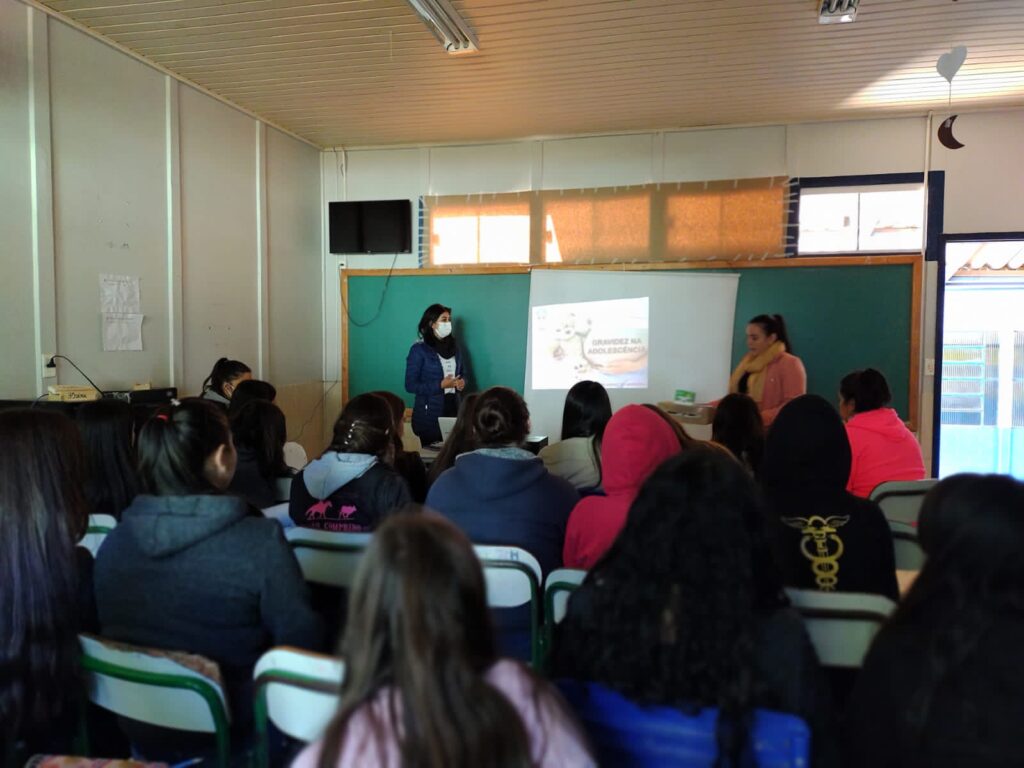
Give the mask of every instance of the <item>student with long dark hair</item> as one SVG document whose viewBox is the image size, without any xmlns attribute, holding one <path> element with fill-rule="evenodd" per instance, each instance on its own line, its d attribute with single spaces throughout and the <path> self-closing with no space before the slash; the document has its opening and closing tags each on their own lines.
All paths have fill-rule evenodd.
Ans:
<svg viewBox="0 0 1024 768">
<path fill-rule="evenodd" d="M 747 395 L 736 393 L 728 395 L 718 403 L 712 425 L 712 440 L 728 449 L 748 470 L 751 474 L 757 476 L 764 450 L 765 430 L 762 418 L 755 402 Z"/>
<path fill-rule="evenodd" d="M 554 654 L 554 674 L 603 685 L 638 703 L 685 708 L 716 707 L 720 710 L 717 765 L 742 766 L 751 751 L 748 728 L 750 711 L 757 706 L 798 714 L 811 726 L 815 766 L 836 764 L 827 687 L 800 617 L 788 605 L 762 533 L 761 511 L 754 482 L 739 464 L 722 452 L 696 446 L 664 462 L 644 483 L 615 542 L 570 599 Z"/>
<path fill-rule="evenodd" d="M 277 391 L 275 387 L 269 382 L 253 379 L 242 379 L 237 384 L 232 394 L 228 408 L 229 419 L 233 418 L 245 405 L 255 400 L 265 401 L 271 403 L 275 403 Z"/>
<path fill-rule="evenodd" d="M 760 476 L 768 507 L 767 532 L 787 586 L 825 591 L 868 592 L 898 600 L 894 550 L 889 526 L 877 504 L 846 492 L 851 463 L 851 448 L 836 408 L 818 395 L 804 395 L 784 406 L 768 434 Z"/>
<path fill-rule="evenodd" d="M 39 410 L 12 410 L 0 412 L 0 760 L 20 754 L 22 760 L 36 751 L 69 750 L 80 703 L 79 650 L 77 632 L 90 630 L 93 621 L 91 600 L 91 556 L 75 544 L 87 530 L 87 506 L 82 493 L 82 446 L 73 422 L 61 414 Z"/>
<path fill-rule="evenodd" d="M 431 466 L 427 478 L 428 488 L 432 486 L 439 476 L 454 465 L 456 458 L 460 455 L 474 450 L 478 447 L 473 422 L 476 404 L 479 398 L 479 393 L 471 393 L 462 398 L 456 422 Z"/>
<path fill-rule="evenodd" d="M 412 499 L 415 503 L 422 504 L 425 499 L 427 490 L 427 471 L 421 456 L 417 451 L 405 451 L 403 440 L 406 404 L 398 395 L 388 391 L 376 391 L 371 393 L 385 400 L 391 410 L 393 418 L 393 426 L 392 439 L 394 446 L 392 464 L 396 470 L 405 480 L 409 488 Z"/>
<path fill-rule="evenodd" d="M 926 497 L 919 518 L 920 544 L 928 556 L 921 572 L 887 624 L 879 632 L 866 659 L 848 709 L 847 751 L 850 766 L 868 768 L 993 768 L 1020 764 L 1024 749 L 1024 669 L 1020 653 L 1024 641 L 1024 484 L 1009 477 L 993 475 L 957 475 L 941 481 Z"/>
<path fill-rule="evenodd" d="M 203 400 L 191 398 L 158 413 L 144 425 L 138 441 L 139 465 L 145 491 L 125 510 L 120 524 L 108 535 L 97 557 L 94 586 L 103 636 L 143 646 L 201 654 L 218 663 L 225 680 L 235 729 L 244 733 L 251 717 L 251 671 L 258 657 L 273 644 L 315 649 L 321 648 L 321 626 L 309 603 L 309 594 L 297 562 L 276 521 L 250 516 L 248 505 L 240 498 L 225 494 L 235 470 L 236 454 L 224 409 Z"/>
<path fill-rule="evenodd" d="M 289 514 L 296 525 L 340 532 L 368 532 L 374 530 L 385 517 L 409 503 L 411 498 L 407 484 L 391 465 L 395 445 L 393 441 L 394 427 L 392 412 L 386 401 L 374 394 L 362 394 L 350 400 L 340 414 L 334 426 L 331 444 L 321 457 L 311 462 L 292 481 Z"/>
<path fill-rule="evenodd" d="M 372 539 L 357 573 L 340 653 L 347 663 L 339 710 L 323 738 L 306 749 L 294 763 L 295 768 L 334 768 L 412 765 L 428 768 L 552 768 L 593 766 L 578 730 L 549 687 L 521 664 L 498 657 L 487 605 L 483 573 L 469 541 L 453 525 L 433 515 L 406 515 L 387 520 Z"/>
<path fill-rule="evenodd" d="M 784 318 L 779 314 L 768 315 L 762 314 L 751 319 L 746 327 L 746 338 L 748 353 L 742 358 L 730 377 L 729 392 L 749 395 L 757 404 L 765 425 L 770 425 L 785 404 L 806 392 L 806 372 L 800 359 L 794 355 Z"/>
<path fill-rule="evenodd" d="M 424 311 L 417 328 L 419 338 L 410 349 L 406 359 L 405 390 L 415 396 L 411 425 L 414 432 L 425 446 L 440 442 L 441 434 L 437 419 L 442 416 L 455 417 L 458 412 L 461 393 L 466 385 L 463 355 L 453 334 L 452 309 L 439 304 L 432 304 Z"/>
<path fill-rule="evenodd" d="M 601 384 L 593 381 L 582 381 L 575 384 L 567 393 L 563 410 L 561 437 L 559 442 L 547 446 L 540 451 L 539 455 L 550 473 L 568 480 L 576 489 L 595 488 L 601 483 L 601 443 L 605 427 L 612 416 L 612 409 L 607 392 Z"/>
<path fill-rule="evenodd" d="M 86 463 L 84 490 L 90 514 L 109 514 L 118 519 L 140 490 L 133 444 L 133 416 L 130 404 L 119 400 L 102 399 L 83 403 L 78 408 L 75 415 L 84 448 Z"/>
<path fill-rule="evenodd" d="M 284 458 L 284 446 L 287 434 L 286 420 L 280 409 L 267 400 L 255 399 L 250 401 L 232 415 L 230 421 L 233 439 L 237 450 L 237 465 L 228 490 L 244 499 L 256 509 L 264 509 L 289 499 L 279 498 L 278 479 L 291 478 L 294 473 L 287 465 Z"/>
<path fill-rule="evenodd" d="M 854 495 L 868 497 L 876 486 L 886 481 L 908 481 L 924 479 L 925 471 L 920 444 L 903 422 L 896 411 L 888 406 L 891 396 L 888 384 L 882 373 L 872 368 L 851 372 L 841 380 L 839 390 L 840 414 L 846 423 L 846 429 L 852 452 L 851 470 L 847 488 Z"/>
<path fill-rule="evenodd" d="M 474 410 L 474 430 L 479 447 L 458 457 L 452 467 L 437 479 L 428 493 L 427 506 L 440 512 L 457 524 L 476 543 L 518 546 L 532 553 L 538 560 L 545 574 L 561 565 L 566 521 L 579 495 L 568 482 L 549 473 L 540 459 L 522 447 L 529 430 L 529 412 L 523 399 L 513 390 L 503 387 L 494 387 L 481 393 Z"/>
<path fill-rule="evenodd" d="M 252 378 L 251 368 L 238 360 L 231 360 L 225 357 L 218 360 L 215 364 L 209 375 L 203 382 L 201 398 L 215 402 L 225 408 L 229 405 L 237 386 L 242 382 Z"/>
</svg>

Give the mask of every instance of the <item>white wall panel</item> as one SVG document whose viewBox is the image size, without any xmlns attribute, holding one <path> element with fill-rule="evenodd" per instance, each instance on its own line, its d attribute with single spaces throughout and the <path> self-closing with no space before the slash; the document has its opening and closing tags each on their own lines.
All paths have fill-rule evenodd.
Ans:
<svg viewBox="0 0 1024 768">
<path fill-rule="evenodd" d="M 531 189 L 531 142 L 519 142 L 517 143 L 470 146 L 438 147 L 429 149 L 429 193 L 433 195 L 454 195 L 479 193 L 524 191 Z"/>
<path fill-rule="evenodd" d="M 543 189 L 550 189 L 600 187 L 649 183 L 652 179 L 652 161 L 653 135 L 648 134 L 579 138 L 545 141 L 543 145 Z"/>
<path fill-rule="evenodd" d="M 924 118 L 890 119 L 790 125 L 787 129 L 789 175 L 808 177 L 914 172 L 923 172 L 925 162 L 926 122 Z"/>
<path fill-rule="evenodd" d="M 786 146 L 786 128 L 782 126 L 672 132 L 664 134 L 663 181 L 703 181 L 778 176 L 787 175 Z"/>
</svg>

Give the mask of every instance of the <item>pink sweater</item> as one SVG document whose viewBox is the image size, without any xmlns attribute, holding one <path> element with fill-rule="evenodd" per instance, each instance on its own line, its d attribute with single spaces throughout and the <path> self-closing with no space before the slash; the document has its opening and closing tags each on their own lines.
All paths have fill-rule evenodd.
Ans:
<svg viewBox="0 0 1024 768">
<path fill-rule="evenodd" d="M 926 477 L 920 445 L 912 433 L 904 424 L 894 409 L 881 408 L 855 415 L 845 424 L 852 452 L 852 464 L 847 490 L 857 496 L 868 497 L 873 489 L 882 482 L 919 480 Z"/>
<path fill-rule="evenodd" d="M 581 732 L 552 696 L 543 690 L 536 696 L 534 680 L 517 661 L 499 660 L 486 674 L 487 681 L 507 697 L 519 714 L 531 743 L 532 764 L 538 768 L 558 768 L 565 766 L 592 768 L 597 765 L 587 751 Z M 387 739 L 381 752 L 378 748 L 365 707 L 356 711 L 349 722 L 339 758 L 336 763 L 337 768 L 372 766 L 379 768 L 399 768 L 401 760 L 395 739 Z M 292 764 L 292 768 L 315 768 L 318 764 L 322 741 L 317 741 L 302 751 Z M 388 720 L 388 708 L 385 694 L 380 694 L 373 703 L 376 716 L 385 724 Z"/>
<path fill-rule="evenodd" d="M 759 405 L 762 417 L 766 426 L 770 425 L 784 406 L 792 400 L 806 393 L 806 372 L 801 360 L 792 354 L 783 353 L 766 367 L 766 378 L 763 389 L 762 401 Z"/>
</svg>

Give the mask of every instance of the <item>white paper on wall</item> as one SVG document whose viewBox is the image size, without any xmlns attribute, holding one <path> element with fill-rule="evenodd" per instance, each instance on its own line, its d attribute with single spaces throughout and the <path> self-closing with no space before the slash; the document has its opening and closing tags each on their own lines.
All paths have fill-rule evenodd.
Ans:
<svg viewBox="0 0 1024 768">
<path fill-rule="evenodd" d="M 140 293 L 140 277 L 125 275 L 99 274 L 100 296 L 100 312 L 104 314 L 111 313 L 125 313 L 136 314 L 141 312 Z"/>
<path fill-rule="evenodd" d="M 139 351 L 143 350 L 142 337 L 142 323 L 145 315 L 135 313 L 103 313 L 103 351 Z"/>
</svg>

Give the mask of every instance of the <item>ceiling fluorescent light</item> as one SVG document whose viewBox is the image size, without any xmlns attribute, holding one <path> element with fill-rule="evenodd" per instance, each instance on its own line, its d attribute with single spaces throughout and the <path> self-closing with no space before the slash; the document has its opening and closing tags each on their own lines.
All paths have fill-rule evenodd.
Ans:
<svg viewBox="0 0 1024 768">
<path fill-rule="evenodd" d="M 820 24 L 848 23 L 856 20 L 859 0 L 820 0 L 819 12 L 818 19 Z"/>
<path fill-rule="evenodd" d="M 447 53 L 456 55 L 473 53 L 479 50 L 479 43 L 473 31 L 448 0 L 407 0 L 444 48 Z"/>
</svg>

